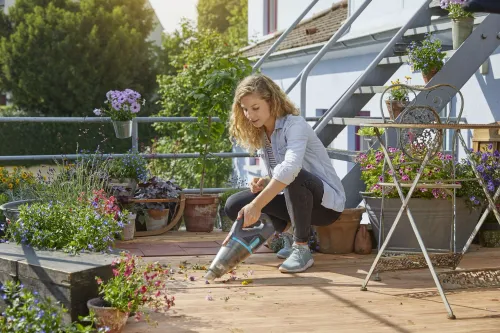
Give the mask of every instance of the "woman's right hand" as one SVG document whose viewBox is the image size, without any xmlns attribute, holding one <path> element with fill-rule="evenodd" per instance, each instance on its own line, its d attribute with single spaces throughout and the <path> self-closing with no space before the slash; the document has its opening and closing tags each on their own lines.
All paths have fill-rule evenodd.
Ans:
<svg viewBox="0 0 500 333">
<path fill-rule="evenodd" d="M 268 182 L 266 178 L 264 178 L 254 177 L 250 183 L 250 185 L 249 183 L 251 193 L 256 194 L 260 192 L 264 189 Z"/>
</svg>

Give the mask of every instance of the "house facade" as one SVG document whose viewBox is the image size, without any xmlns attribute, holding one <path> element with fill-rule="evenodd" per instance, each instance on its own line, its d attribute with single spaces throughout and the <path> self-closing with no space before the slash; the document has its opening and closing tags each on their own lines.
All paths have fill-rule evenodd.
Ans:
<svg viewBox="0 0 500 333">
<path fill-rule="evenodd" d="M 307 83 L 306 117 L 319 117 L 333 105 L 366 69 L 401 26 L 405 24 L 424 3 L 424 0 L 373 0 L 339 41 L 335 43 L 310 73 Z M 263 65 L 261 69 L 263 73 L 271 77 L 284 89 L 288 88 L 297 76 L 317 52 L 365 0 L 320 0 Z M 253 37 L 256 42 L 243 49 L 243 54 L 255 60 L 262 56 L 287 27 L 293 22 L 308 5 L 309 1 L 291 0 L 249 0 L 249 38 Z M 491 55 L 485 65 L 478 67 L 475 73 L 461 89 L 465 100 L 463 117 L 470 123 L 489 123 L 500 120 L 500 68 L 500 50 L 496 49 Z M 427 26 L 434 35 L 442 41 L 444 50 L 452 50 L 451 27 L 450 19 L 439 7 L 439 0 L 430 5 L 433 9 L 430 23 L 417 23 L 416 26 Z M 358 139 L 355 126 L 347 126 L 328 147 L 346 150 L 363 150 L 365 144 Z M 388 80 L 380 85 L 390 85 L 391 80 L 399 79 L 404 82 L 405 76 L 411 76 L 411 85 L 425 85 L 421 73 L 413 73 L 409 65 L 403 63 Z M 376 93 L 359 111 L 358 116 L 380 117 L 382 112 L 388 117 L 387 109 L 380 110 L 381 93 Z M 258 174 L 257 160 L 250 158 L 245 161 L 235 161 L 241 177 L 252 177 Z M 333 164 L 341 179 L 350 171 L 355 163 L 332 159 Z M 288 94 L 296 105 L 300 106 L 300 90 L 298 85 Z M 457 103 L 453 103 L 454 99 L 449 105 L 452 114 L 456 111 Z M 475 21 L 480 21 L 485 15 L 478 14 Z M 277 27 L 276 31 L 270 31 L 269 26 Z M 470 141 L 472 133 L 464 135 Z"/>
</svg>

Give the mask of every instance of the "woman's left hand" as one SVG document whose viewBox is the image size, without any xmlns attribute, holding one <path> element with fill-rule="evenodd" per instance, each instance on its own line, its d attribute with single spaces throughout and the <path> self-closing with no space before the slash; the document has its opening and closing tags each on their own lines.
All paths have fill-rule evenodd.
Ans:
<svg viewBox="0 0 500 333">
<path fill-rule="evenodd" d="M 245 228 L 250 226 L 254 224 L 258 221 L 261 214 L 261 210 L 252 203 L 249 203 L 240 210 L 238 214 L 238 218 L 239 220 L 242 216 L 244 218 L 244 222 L 243 227 Z"/>
</svg>

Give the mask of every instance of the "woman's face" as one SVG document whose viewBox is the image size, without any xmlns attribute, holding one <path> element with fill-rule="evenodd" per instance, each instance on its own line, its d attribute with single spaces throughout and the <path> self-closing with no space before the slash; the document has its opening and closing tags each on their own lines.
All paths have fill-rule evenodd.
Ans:
<svg viewBox="0 0 500 333">
<path fill-rule="evenodd" d="M 252 125 L 258 128 L 264 126 L 267 128 L 274 128 L 275 119 L 271 116 L 270 109 L 268 102 L 260 98 L 260 96 L 254 93 L 243 96 L 241 99 L 240 104 L 243 110 L 245 117 L 250 121 Z"/>
</svg>

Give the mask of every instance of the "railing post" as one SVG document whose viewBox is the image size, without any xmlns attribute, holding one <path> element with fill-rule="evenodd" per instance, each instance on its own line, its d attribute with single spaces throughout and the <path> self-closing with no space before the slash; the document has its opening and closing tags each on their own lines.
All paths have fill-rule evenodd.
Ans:
<svg viewBox="0 0 500 333">
<path fill-rule="evenodd" d="M 132 119 L 132 152 L 137 152 L 139 151 L 138 142 L 138 122 L 136 118 Z"/>
</svg>

